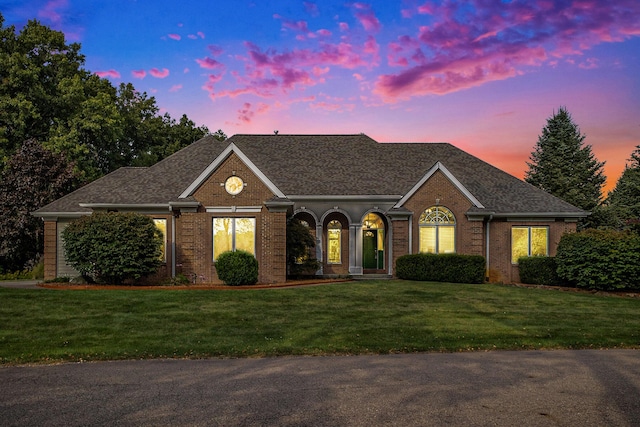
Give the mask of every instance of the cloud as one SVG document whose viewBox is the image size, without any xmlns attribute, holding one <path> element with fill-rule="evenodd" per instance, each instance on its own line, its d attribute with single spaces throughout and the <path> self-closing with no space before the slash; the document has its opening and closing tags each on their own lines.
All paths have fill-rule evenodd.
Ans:
<svg viewBox="0 0 640 427">
<path fill-rule="evenodd" d="M 178 85 L 173 85 L 169 90 L 169 92 L 177 92 L 182 89 L 183 85 L 181 84 L 176 84 Z"/>
<path fill-rule="evenodd" d="M 107 71 L 96 71 L 95 74 L 102 78 L 112 78 L 116 79 L 121 77 L 120 73 L 113 69 L 111 69 Z"/>
<path fill-rule="evenodd" d="M 258 103 L 257 107 L 254 112 L 254 107 L 250 102 L 245 102 L 242 107 L 242 108 L 237 111 L 238 115 L 238 119 L 242 122 L 246 124 L 250 123 L 256 114 L 263 114 L 267 112 L 270 108 L 267 104 L 262 103 Z"/>
<path fill-rule="evenodd" d="M 169 38 L 177 41 L 181 40 L 181 36 L 179 34 L 171 33 L 167 35 Z"/>
<path fill-rule="evenodd" d="M 132 72 L 132 76 L 135 78 L 143 79 L 146 75 L 146 71 L 144 70 L 133 70 Z"/>
<path fill-rule="evenodd" d="M 84 32 L 84 28 L 77 24 L 74 16 L 68 11 L 69 7 L 69 3 L 68 0 L 47 0 L 43 7 L 36 12 L 37 18 L 53 29 L 64 33 L 67 40 L 76 41 L 80 40 Z M 33 19 L 33 11 L 29 10 L 29 19 Z"/>
<path fill-rule="evenodd" d="M 160 70 L 156 68 L 152 68 L 149 72 L 150 75 L 156 78 L 166 78 L 170 73 L 168 69 L 164 68 Z"/>
<path fill-rule="evenodd" d="M 303 4 L 307 13 L 312 16 L 316 18 L 319 14 L 319 11 L 318 6 L 314 3 L 305 1 Z"/>
<path fill-rule="evenodd" d="M 206 57 L 202 59 L 196 59 L 195 61 L 199 64 L 201 68 L 210 69 L 223 68 L 224 66 L 223 64 L 212 58 Z"/>
<path fill-rule="evenodd" d="M 387 45 L 387 60 L 389 65 L 401 68 L 399 72 L 378 76 L 374 91 L 388 102 L 419 96 L 445 94 L 520 75 L 545 64 L 551 65 L 560 59 L 580 56 L 599 43 L 622 41 L 640 33 L 640 3 L 636 0 L 622 0 L 614 2 L 604 2 L 596 0 L 577 0 L 570 3 L 546 1 L 532 2 L 497 2 L 452 0 L 444 3 L 429 0 L 413 9 L 407 9 L 403 16 L 409 18 L 415 15 L 430 15 L 428 24 L 422 26 L 413 34 L 401 35 Z M 592 68 L 598 64 L 588 59 L 580 62 L 578 66 Z"/>
<path fill-rule="evenodd" d="M 356 10 L 355 16 L 366 31 L 371 32 L 375 32 L 379 31 L 382 25 L 371 8 L 371 5 L 363 3 L 354 3 L 353 5 Z"/>
</svg>

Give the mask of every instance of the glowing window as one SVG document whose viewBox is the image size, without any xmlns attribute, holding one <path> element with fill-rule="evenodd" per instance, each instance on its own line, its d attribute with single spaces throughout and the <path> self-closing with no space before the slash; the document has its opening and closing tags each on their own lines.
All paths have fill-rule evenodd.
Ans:
<svg viewBox="0 0 640 427">
<path fill-rule="evenodd" d="M 162 239 L 161 254 L 160 259 L 164 262 L 166 262 L 166 257 L 167 235 L 167 219 L 153 219 L 155 225 L 162 233 Z"/>
<path fill-rule="evenodd" d="M 328 255 L 327 259 L 328 263 L 335 264 L 341 264 L 341 238 L 342 226 L 340 222 L 336 220 L 329 221 L 327 228 L 327 237 Z"/>
<path fill-rule="evenodd" d="M 512 255 L 512 263 L 517 265 L 519 257 L 536 256 L 548 256 L 548 227 L 540 226 L 517 226 L 512 228 L 512 245 L 511 249 Z"/>
<path fill-rule="evenodd" d="M 449 209 L 439 206 L 434 206 L 423 211 L 419 218 L 419 248 L 420 252 L 429 253 L 455 253 L 456 249 L 455 247 L 456 223 L 455 217 Z"/>
<path fill-rule="evenodd" d="M 251 253 L 255 256 L 255 218 L 213 218 L 213 258 L 215 261 L 222 252 L 241 250 Z"/>
</svg>

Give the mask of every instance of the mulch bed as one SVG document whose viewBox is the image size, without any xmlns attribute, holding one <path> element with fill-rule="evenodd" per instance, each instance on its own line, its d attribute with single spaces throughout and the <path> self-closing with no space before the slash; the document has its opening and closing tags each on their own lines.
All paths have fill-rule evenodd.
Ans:
<svg viewBox="0 0 640 427">
<path fill-rule="evenodd" d="M 353 279 L 310 279 L 306 280 L 294 280 L 283 283 L 269 284 L 259 284 L 248 286 L 231 286 L 215 284 L 196 284 L 175 286 L 167 285 L 157 285 L 153 286 L 137 285 L 106 285 L 84 284 L 62 283 L 41 283 L 37 286 L 48 289 L 63 290 L 233 290 L 256 289 L 275 289 L 280 288 L 310 286 L 333 283 L 338 283 L 351 281 Z"/>
</svg>

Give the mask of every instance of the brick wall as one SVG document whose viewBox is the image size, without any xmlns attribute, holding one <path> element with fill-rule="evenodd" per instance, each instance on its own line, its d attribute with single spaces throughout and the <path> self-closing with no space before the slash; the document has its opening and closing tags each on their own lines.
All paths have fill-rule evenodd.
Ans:
<svg viewBox="0 0 640 427">
<path fill-rule="evenodd" d="M 176 262 L 179 266 L 176 271 L 189 276 L 196 274 L 198 282 L 219 283 L 213 260 L 213 217 L 236 217 L 255 218 L 256 222 L 255 239 L 256 239 L 255 254 L 259 264 L 259 283 L 282 282 L 286 280 L 286 212 L 269 212 L 263 203 L 275 196 L 262 181 L 235 154 L 231 154 L 193 194 L 194 198 L 203 205 L 198 212 L 181 214 L 177 221 Z M 240 177 L 246 183 L 242 192 L 234 196 L 228 194 L 223 185 L 227 178 L 234 175 Z M 260 212 L 207 213 L 205 207 L 233 207 L 239 208 L 261 206 Z"/>
</svg>

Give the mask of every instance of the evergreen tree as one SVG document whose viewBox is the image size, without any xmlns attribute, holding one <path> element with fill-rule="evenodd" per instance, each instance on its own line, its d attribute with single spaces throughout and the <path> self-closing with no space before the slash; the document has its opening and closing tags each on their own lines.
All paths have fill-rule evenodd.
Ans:
<svg viewBox="0 0 640 427">
<path fill-rule="evenodd" d="M 592 153 L 591 146 L 583 144 L 586 135 L 581 134 L 577 125 L 573 123 L 571 116 L 565 107 L 561 107 L 547 122 L 530 157 L 531 162 L 526 162 L 530 169 L 526 172 L 525 180 L 529 183 L 584 210 L 590 211 L 601 205 L 602 193 L 602 187 L 606 179 L 603 173 L 604 162 L 599 162 Z"/>
<path fill-rule="evenodd" d="M 634 228 L 639 228 L 640 218 L 640 145 L 638 145 L 632 153 L 623 173 L 618 180 L 615 188 L 609 193 L 607 202 L 619 221 L 626 226 L 631 226 Z"/>
</svg>

